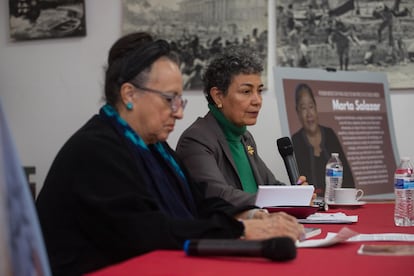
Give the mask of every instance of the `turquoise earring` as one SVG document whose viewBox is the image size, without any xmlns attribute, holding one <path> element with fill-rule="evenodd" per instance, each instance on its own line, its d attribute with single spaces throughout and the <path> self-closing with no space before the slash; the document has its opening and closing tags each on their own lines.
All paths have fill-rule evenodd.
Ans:
<svg viewBox="0 0 414 276">
<path fill-rule="evenodd" d="M 128 110 L 132 110 L 133 108 L 133 104 L 130 102 L 129 101 L 126 105 L 126 109 Z"/>
</svg>

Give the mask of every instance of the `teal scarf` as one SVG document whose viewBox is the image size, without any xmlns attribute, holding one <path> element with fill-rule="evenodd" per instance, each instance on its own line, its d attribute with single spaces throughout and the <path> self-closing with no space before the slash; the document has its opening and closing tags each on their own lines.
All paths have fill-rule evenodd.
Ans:
<svg viewBox="0 0 414 276">
<path fill-rule="evenodd" d="M 196 213 L 196 209 L 190 189 L 185 176 L 179 165 L 171 154 L 166 150 L 164 145 L 160 141 L 152 145 L 147 145 L 142 139 L 117 112 L 113 107 L 107 104 L 101 108 L 100 115 L 103 119 L 108 120 L 115 128 L 120 135 L 126 138 L 128 144 L 137 160 L 138 164 L 143 163 L 147 170 L 148 174 L 148 190 L 152 193 L 160 208 L 163 212 L 177 218 L 193 218 Z"/>
<path fill-rule="evenodd" d="M 225 117 L 224 114 L 213 105 L 209 104 L 208 106 L 211 112 L 219 124 L 224 133 L 232 154 L 233 160 L 236 166 L 243 190 L 250 193 L 257 193 L 257 184 L 252 170 L 247 156 L 246 150 L 241 140 L 241 136 L 246 132 L 246 126 L 240 127 L 236 126 Z"/>
</svg>

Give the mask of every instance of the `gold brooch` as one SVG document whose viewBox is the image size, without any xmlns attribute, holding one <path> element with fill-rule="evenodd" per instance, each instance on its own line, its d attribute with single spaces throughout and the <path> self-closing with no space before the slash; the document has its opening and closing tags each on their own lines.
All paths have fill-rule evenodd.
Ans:
<svg viewBox="0 0 414 276">
<path fill-rule="evenodd" d="M 248 153 L 251 155 L 255 154 L 254 153 L 254 148 L 252 146 L 248 145 L 247 148 Z"/>
</svg>

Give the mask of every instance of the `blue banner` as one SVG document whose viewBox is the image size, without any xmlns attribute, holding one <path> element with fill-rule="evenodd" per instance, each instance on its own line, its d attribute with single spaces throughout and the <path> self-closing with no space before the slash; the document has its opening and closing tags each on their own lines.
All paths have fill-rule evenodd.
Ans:
<svg viewBox="0 0 414 276">
<path fill-rule="evenodd" d="M 2 107 L 0 98 L 0 190 L 2 194 L 0 198 L 0 211 L 3 215 L 6 227 L 2 223 L 3 232 L 7 235 L 6 240 L 5 257 L 10 258 L 11 260 L 10 274 L 5 275 L 40 275 L 47 276 L 51 274 L 46 252 L 36 211 L 35 210 L 34 201 L 29 189 L 28 182 L 24 174 L 23 168 L 20 161 Z"/>
</svg>

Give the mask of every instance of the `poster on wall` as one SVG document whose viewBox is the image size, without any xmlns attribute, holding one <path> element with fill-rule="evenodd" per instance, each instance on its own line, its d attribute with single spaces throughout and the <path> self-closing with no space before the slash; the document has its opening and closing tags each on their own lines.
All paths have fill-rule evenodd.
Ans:
<svg viewBox="0 0 414 276">
<path fill-rule="evenodd" d="M 341 70 L 383 72 L 387 74 L 390 88 L 395 89 L 409 88 L 414 87 L 414 29 L 412 28 L 414 20 L 414 1 L 388 0 L 381 1 L 363 0 L 276 0 L 276 38 L 277 42 L 276 65 L 282 67 L 323 68 L 329 67 Z"/>
<path fill-rule="evenodd" d="M 45 39 L 86 36 L 85 7 L 85 0 L 9 0 L 9 11 L 10 37 L 12 41 L 23 41 L 39 39 Z"/>
<path fill-rule="evenodd" d="M 307 176 L 309 183 L 314 185 L 318 195 L 323 196 L 325 185 L 325 166 L 332 152 L 338 152 L 344 167 L 343 187 L 355 187 L 363 189 L 366 195 L 388 194 L 393 192 L 393 176 L 398 156 L 395 140 L 387 79 L 385 73 L 361 72 L 330 72 L 320 69 L 308 69 L 275 67 L 274 74 L 283 136 L 291 136 L 300 174 Z"/>
<path fill-rule="evenodd" d="M 267 54 L 267 0 L 240 0 L 234 1 L 212 0 L 130 0 L 122 0 L 122 34 L 138 31 L 149 32 L 169 41 L 179 54 L 181 59 L 185 90 L 202 90 L 201 71 L 211 58 L 228 47 L 235 45 L 240 45 L 253 48 L 265 61 Z M 267 68 L 262 75 L 267 76 Z M 266 77 L 262 79 L 266 84 Z"/>
</svg>

